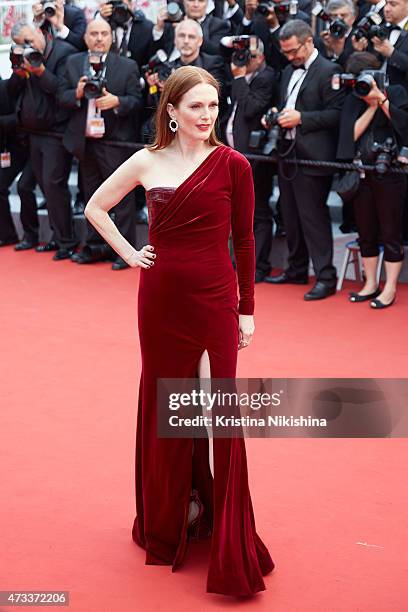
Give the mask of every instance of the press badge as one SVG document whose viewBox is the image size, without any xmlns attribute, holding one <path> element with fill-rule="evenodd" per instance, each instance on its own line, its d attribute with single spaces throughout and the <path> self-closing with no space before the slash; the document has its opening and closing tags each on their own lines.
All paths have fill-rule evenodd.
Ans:
<svg viewBox="0 0 408 612">
<path fill-rule="evenodd" d="M 0 165 L 2 169 L 8 168 L 11 167 L 11 156 L 10 152 L 2 152 L 0 158 L 1 162 Z"/>
<path fill-rule="evenodd" d="M 90 120 L 89 128 L 90 136 L 96 138 L 100 138 L 104 136 L 105 132 L 105 125 L 104 118 L 102 117 L 95 116 L 90 119 Z"/>
</svg>

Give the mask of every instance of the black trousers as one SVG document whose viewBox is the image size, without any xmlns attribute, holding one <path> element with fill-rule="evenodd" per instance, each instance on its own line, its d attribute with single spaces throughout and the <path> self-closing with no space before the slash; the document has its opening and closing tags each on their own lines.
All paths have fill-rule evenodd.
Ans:
<svg viewBox="0 0 408 612">
<path fill-rule="evenodd" d="M 332 263 L 333 257 L 333 242 L 330 213 L 327 203 L 332 181 L 332 176 L 316 176 L 303 173 L 299 166 L 295 175 L 292 165 L 284 164 L 279 170 L 279 177 L 280 200 L 283 219 L 287 235 L 287 240 L 289 252 L 287 272 L 289 276 L 308 276 L 309 258 L 311 258 L 315 274 L 317 280 L 331 286 L 336 285 L 336 270 Z"/>
<path fill-rule="evenodd" d="M 254 178 L 255 198 L 254 229 L 256 261 L 256 270 L 266 274 L 270 272 L 271 266 L 269 259 L 272 244 L 273 218 L 272 210 L 269 205 L 269 199 L 271 195 L 273 186 L 273 178 L 272 173 L 273 165 L 270 163 L 265 163 L 261 161 L 253 161 L 251 164 Z"/>
<path fill-rule="evenodd" d="M 397 262 L 404 260 L 404 250 L 402 244 L 402 227 L 403 211 L 407 188 L 407 180 L 405 175 L 390 174 L 380 178 L 373 172 L 367 172 L 365 178 L 361 180 L 359 190 L 353 201 L 356 223 L 358 229 L 360 250 L 363 257 L 374 257 L 379 255 L 379 243 L 384 245 L 384 261 Z"/>
<path fill-rule="evenodd" d="M 128 149 L 107 145 L 100 140 L 96 139 L 87 139 L 84 158 L 81 163 L 85 200 L 87 203 L 96 190 L 114 171 L 132 155 L 132 151 Z M 134 190 L 123 198 L 113 209 L 114 221 L 121 234 L 127 239 L 129 243 L 135 246 L 136 242 L 136 207 Z M 89 244 L 100 244 L 105 241 L 91 224 L 87 222 L 88 229 L 86 241 Z"/>
<path fill-rule="evenodd" d="M 29 144 L 28 139 L 15 139 L 8 147 L 11 157 L 11 166 L 8 168 L 0 168 L 0 240 L 12 240 L 17 239 L 17 232 L 12 218 L 9 200 L 9 189 L 20 172 L 22 172 L 17 187 L 21 202 L 21 208 L 20 217 L 24 232 L 24 237 L 35 241 L 38 240 L 39 225 L 38 220 L 36 199 L 34 191 L 36 183 L 32 170 L 29 158 Z"/>
<path fill-rule="evenodd" d="M 72 164 L 72 156 L 63 146 L 61 140 L 57 138 L 34 135 L 30 135 L 31 162 L 36 179 L 42 190 L 46 199 L 50 224 L 53 229 L 55 239 L 60 248 L 72 249 L 79 243 L 74 234 L 72 210 L 71 205 L 71 195 L 68 185 L 68 181 Z"/>
</svg>

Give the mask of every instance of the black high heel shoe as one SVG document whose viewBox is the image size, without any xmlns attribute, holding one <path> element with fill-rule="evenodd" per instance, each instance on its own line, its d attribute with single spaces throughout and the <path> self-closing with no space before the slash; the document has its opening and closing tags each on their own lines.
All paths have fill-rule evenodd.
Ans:
<svg viewBox="0 0 408 612">
<path fill-rule="evenodd" d="M 370 300 L 372 300 L 377 297 L 381 292 L 381 290 L 378 286 L 377 289 L 373 292 L 369 294 L 365 295 L 361 295 L 355 292 L 349 292 L 349 301 L 354 302 L 364 302 Z"/>
</svg>

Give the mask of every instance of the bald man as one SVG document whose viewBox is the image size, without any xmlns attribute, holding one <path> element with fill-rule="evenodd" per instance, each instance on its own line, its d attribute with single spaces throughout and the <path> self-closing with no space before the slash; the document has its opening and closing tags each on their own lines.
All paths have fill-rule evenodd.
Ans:
<svg viewBox="0 0 408 612">
<path fill-rule="evenodd" d="M 69 58 L 58 89 L 58 96 L 61 106 L 71 110 L 71 115 L 63 141 L 65 147 L 81 161 L 85 198 L 87 202 L 102 182 L 134 152 L 130 149 L 107 145 L 106 141 L 137 142 L 137 136 L 134 119 L 134 114 L 139 112 L 141 101 L 140 75 L 137 63 L 130 59 L 122 57 L 111 51 L 112 41 L 112 30 L 107 21 L 100 19 L 89 22 L 85 35 L 85 40 L 88 50 Z M 135 244 L 135 229 L 136 219 L 134 194 L 130 193 L 114 208 L 115 222 L 121 232 L 131 244 Z M 106 258 L 110 251 L 94 228 L 88 222 L 88 231 L 85 248 L 71 257 L 72 261 L 79 263 L 89 263 Z M 102 83 L 93 97 L 88 97 L 87 84 L 90 79 Z M 114 270 L 124 269 L 128 265 L 117 257 L 112 266 Z"/>
</svg>

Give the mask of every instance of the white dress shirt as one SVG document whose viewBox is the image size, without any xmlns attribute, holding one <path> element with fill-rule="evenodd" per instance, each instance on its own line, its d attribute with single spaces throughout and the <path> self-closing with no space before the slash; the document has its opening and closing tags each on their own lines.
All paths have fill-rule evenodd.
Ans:
<svg viewBox="0 0 408 612">
<path fill-rule="evenodd" d="M 286 95 L 286 100 L 284 108 L 293 110 L 296 106 L 297 98 L 302 84 L 312 63 L 315 61 L 318 56 L 318 50 L 314 48 L 314 50 L 308 59 L 304 63 L 306 69 L 300 68 L 294 70 L 289 82 Z M 288 139 L 294 139 L 296 134 L 296 128 L 292 128 L 291 130 L 287 130 L 285 137 Z"/>
</svg>

